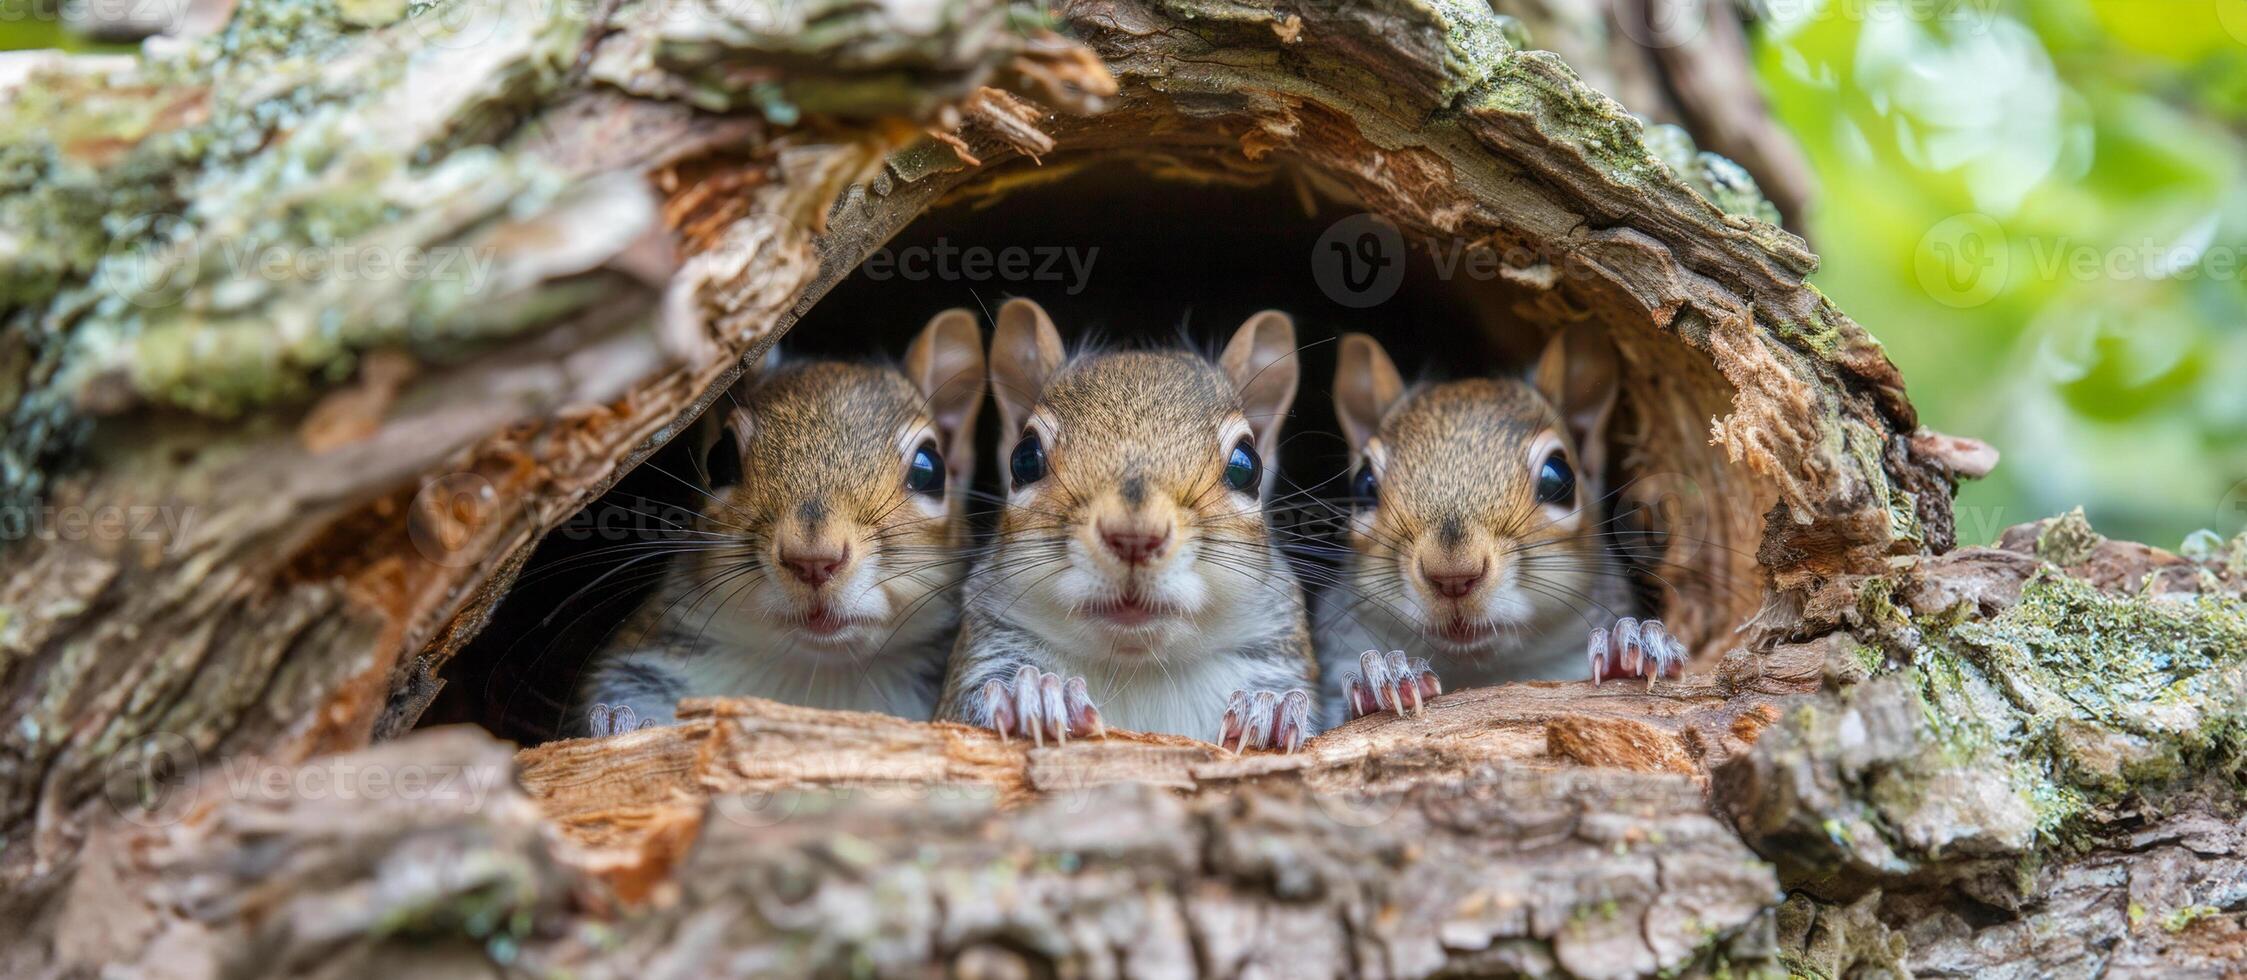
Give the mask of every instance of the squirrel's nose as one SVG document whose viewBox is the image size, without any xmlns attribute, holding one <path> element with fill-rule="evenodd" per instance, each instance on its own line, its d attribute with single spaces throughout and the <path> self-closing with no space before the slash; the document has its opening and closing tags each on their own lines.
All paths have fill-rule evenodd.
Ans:
<svg viewBox="0 0 2247 980">
<path fill-rule="evenodd" d="M 1487 575 L 1489 562 L 1487 556 L 1469 571 L 1460 566 L 1431 566 L 1423 561 L 1421 567 L 1422 574 L 1432 588 L 1441 596 L 1454 599 L 1464 597 L 1474 590 Z"/>
<path fill-rule="evenodd" d="M 832 579 L 850 558 L 850 552 L 847 544 L 830 548 L 812 546 L 784 549 L 779 556 L 780 564 L 795 578 L 810 587 L 817 588 Z"/>
<path fill-rule="evenodd" d="M 1129 565 L 1143 565 L 1161 553 L 1170 541 L 1171 527 L 1152 528 L 1138 523 L 1115 525 L 1102 522 L 1098 529 L 1102 540 L 1108 549 L 1120 560 Z"/>
</svg>

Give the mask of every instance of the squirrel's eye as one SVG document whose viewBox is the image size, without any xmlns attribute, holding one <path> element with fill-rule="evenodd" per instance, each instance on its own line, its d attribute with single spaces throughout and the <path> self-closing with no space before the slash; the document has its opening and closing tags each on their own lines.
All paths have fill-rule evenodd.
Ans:
<svg viewBox="0 0 2247 980">
<path fill-rule="evenodd" d="M 1011 453 L 1010 466 L 1014 487 L 1018 488 L 1036 483 L 1046 475 L 1046 458 L 1042 443 L 1035 430 L 1027 430 Z"/>
<path fill-rule="evenodd" d="M 1254 493 L 1261 476 L 1261 461 L 1248 439 L 1244 438 L 1235 445 L 1228 457 L 1224 472 L 1225 482 L 1236 492 Z"/>
<path fill-rule="evenodd" d="M 1561 453 L 1556 451 L 1547 457 L 1539 469 L 1536 490 L 1538 503 L 1565 506 L 1574 502 L 1576 487 L 1575 475 Z"/>
<path fill-rule="evenodd" d="M 933 441 L 924 441 L 914 452 L 908 464 L 906 482 L 908 489 L 914 492 L 933 496 L 943 494 L 946 475 L 942 459 Z"/>
<path fill-rule="evenodd" d="M 1360 506 L 1371 507 L 1378 503 L 1378 478 L 1369 462 L 1359 470 L 1353 482 L 1353 494 L 1356 501 Z"/>
<path fill-rule="evenodd" d="M 736 440 L 734 426 L 728 425 L 723 427 L 718 438 L 711 446 L 704 461 L 704 470 L 712 488 L 732 487 L 742 481 L 742 449 Z"/>
</svg>

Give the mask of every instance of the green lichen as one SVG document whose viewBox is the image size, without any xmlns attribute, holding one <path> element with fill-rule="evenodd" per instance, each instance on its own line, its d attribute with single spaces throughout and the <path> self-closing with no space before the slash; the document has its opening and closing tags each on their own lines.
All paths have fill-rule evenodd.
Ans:
<svg viewBox="0 0 2247 980">
<path fill-rule="evenodd" d="M 1923 882 L 1931 876 L 1971 876 L 2021 893 L 2050 858 L 2082 850 L 2108 832 L 2115 815 L 2160 808 L 2171 798 L 2241 795 L 2247 772 L 2247 602 L 2219 587 L 2202 594 L 2104 591 L 2055 567 L 2044 566 L 1993 616 L 1969 602 L 1921 613 L 1898 604 L 1899 584 L 1882 578 L 1863 582 L 1850 625 L 1857 639 L 1883 653 L 1843 662 L 1851 648 L 1836 648 L 1836 663 L 1862 671 L 1834 692 L 1796 704 L 1758 741 L 1755 764 L 1771 791 L 1734 802 L 1753 838 L 1769 843 L 1791 882 L 1845 897 L 1885 882 Z M 2048 554 L 2077 558 L 2096 535 L 2076 517 L 2045 537 Z"/>
<path fill-rule="evenodd" d="M 1487 3 L 1475 3 L 1470 0 L 1421 0 L 1422 8 L 1432 14 L 1440 26 L 1445 52 L 1443 63 L 1447 83 L 1437 91 L 1438 104 L 1450 105 L 1501 71 L 1518 49 L 1507 33 L 1507 18 L 1494 14 Z"/>
<path fill-rule="evenodd" d="M 1752 175 L 1736 163 L 1720 155 L 1700 150 L 1685 129 L 1673 124 L 1644 122 L 1643 140 L 1648 150 L 1676 176 L 1726 213 L 1760 220 L 1775 226 L 1782 219 L 1776 207 L 1766 199 Z"/>
<path fill-rule="evenodd" d="M 1951 758 L 2001 764 L 2007 777 L 2036 810 L 2038 829 L 2047 840 L 2066 840 L 2092 811 L 2192 775 L 2237 774 L 2247 747 L 2247 605 L 2219 596 L 2116 596 L 2056 571 L 2044 571 L 2025 584 L 2018 602 L 1993 619 L 1921 624 L 1930 642 L 1907 672 L 1926 704 L 1927 729 Z"/>
<path fill-rule="evenodd" d="M 2197 921 L 2222 914 L 2222 910 L 2214 906 L 2202 904 L 2195 904 L 2176 909 L 2163 916 L 2160 923 L 2164 930 L 2171 933 L 2182 932 Z"/>
<path fill-rule="evenodd" d="M 1780 336 L 1799 349 L 1830 362 L 1842 356 L 1850 339 L 1844 328 L 1844 318 L 1826 302 L 1821 301 L 1814 310 L 1812 318 L 1808 320 L 1784 320 L 1776 323 L 1775 327 Z"/>
<path fill-rule="evenodd" d="M 422 355 L 506 336 L 532 322 L 493 308 L 547 309 L 572 286 L 514 282 L 516 292 L 469 298 L 436 277 L 346 280 L 333 272 L 335 256 L 419 256 L 484 247 L 501 225 L 533 218 L 540 203 L 558 201 L 561 180 L 532 159 L 482 149 L 561 84 L 584 42 L 583 4 L 489 5 L 251 1 L 214 37 L 132 59 L 62 61 L 14 88 L 0 139 L 0 305 L 14 308 L 0 388 L 17 391 L 0 446 L 0 505 L 35 498 L 43 478 L 89 431 L 81 407 L 147 402 L 227 415 L 302 396 L 348 376 L 361 351 L 400 346 Z"/>
<path fill-rule="evenodd" d="M 1675 179 L 1668 168 L 1649 151 L 1641 138 L 1642 126 L 1617 103 L 1581 84 L 1577 76 L 1556 55 L 1531 50 L 1503 58 L 1492 66 L 1485 82 L 1461 104 L 1463 109 L 1533 116 L 1540 130 L 1571 147 L 1611 179 L 1624 186 L 1637 187 L 1656 180 Z"/>
<path fill-rule="evenodd" d="M 2036 552 L 2039 558 L 2059 566 L 2069 566 L 2079 564 L 2089 559 L 2105 539 L 2092 529 L 2080 505 L 2058 518 L 2048 522 L 2039 530 L 2036 541 Z"/>
</svg>

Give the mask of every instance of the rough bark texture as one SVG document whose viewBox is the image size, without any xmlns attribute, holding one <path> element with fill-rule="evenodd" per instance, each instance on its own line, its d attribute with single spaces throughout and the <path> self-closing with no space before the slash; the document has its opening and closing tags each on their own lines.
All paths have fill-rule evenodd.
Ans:
<svg viewBox="0 0 2247 980">
<path fill-rule="evenodd" d="M 2238 968 L 2240 770 L 2247 730 L 2247 538 L 2191 559 L 2102 541 L 2076 518 L 1952 554 L 1951 481 L 1987 466 L 1973 446 L 1924 433 L 1878 343 L 1803 281 L 1816 261 L 1734 169 L 1638 122 L 1537 44 L 1538 18 L 1441 0 L 1306 5 L 1077 0 L 1047 16 L 989 1 L 499 5 L 245 3 L 224 31 L 129 59 L 13 59 L 0 68 L 14 111 L 0 130 L 0 392 L 11 405 L 0 467 L 9 512 L 42 515 L 50 532 L 8 545 L 0 619 L 0 905 L 30 936 L 0 952 L 5 973 L 75 973 L 109 959 L 190 975 L 489 970 L 698 975 L 712 970 L 1121 974 L 1747 971 Z M 1406 230 L 1519 256 L 1466 329 L 1547 331 L 1586 319 L 1606 327 L 1626 365 L 1618 457 L 1637 494 L 1676 505 L 1664 614 L 1701 653 L 1699 679 L 1652 693 L 1556 684 L 1454 693 L 1422 719 L 1369 721 L 1318 739 L 1301 758 L 1223 758 L 1199 743 L 1134 739 L 1034 750 L 943 727 L 716 702 L 681 730 L 536 749 L 522 759 L 468 731 L 405 732 L 536 540 L 672 435 L 869 251 L 939 201 L 984 197 L 1118 155 L 1165 179 L 1242 182 L 1291 173 Z M 374 278 L 243 267 L 266 247 L 481 257 L 480 274 Z M 1634 38 L 1684 121 L 1739 109 L 1705 51 Z M 1776 175 L 1758 134 L 1702 119 L 1695 136 Z M 1646 71 L 1611 57 L 1590 74 L 1630 90 Z"/>
<path fill-rule="evenodd" d="M 704 702 L 687 725 L 596 742 L 557 743 L 523 753 L 518 791 L 498 743 L 468 729 L 430 730 L 361 754 L 311 762 L 276 795 L 245 774 L 93 848 L 55 924 L 60 968 L 108 959 L 195 975 L 275 968 L 344 974 L 495 959 L 529 971 L 614 976 L 847 973 L 1095 976 L 1541 974 L 1631 976 L 1693 964 L 1756 963 L 1772 956 L 1776 879 L 1706 807 L 1684 749 L 1653 746 L 1705 728 L 1718 743 L 1773 700 L 1759 691 L 1728 702 L 1700 685 L 1658 696 L 1618 694 L 1612 711 L 1545 723 L 1556 687 L 1447 695 L 1417 719 L 1369 719 L 1314 741 L 1301 755 L 1235 758 L 1193 740 L 1131 736 L 1038 749 L 969 729 L 749 702 Z M 464 775 L 415 799 L 338 800 L 302 789 L 339 776 L 412 766 Z M 1629 768 L 1575 769 L 1525 733 L 1551 728 L 1551 740 L 1613 739 L 1603 750 Z M 636 909 L 597 933 L 581 921 L 618 901 Z M 558 843 L 542 839 L 539 809 L 561 829 Z M 233 900 L 253 883 L 274 905 Z"/>
</svg>

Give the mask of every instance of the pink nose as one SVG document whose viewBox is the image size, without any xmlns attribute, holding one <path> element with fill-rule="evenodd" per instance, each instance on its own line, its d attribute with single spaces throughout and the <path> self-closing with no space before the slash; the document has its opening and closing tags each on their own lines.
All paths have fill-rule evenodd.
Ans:
<svg viewBox="0 0 2247 980">
<path fill-rule="evenodd" d="M 1106 546 L 1119 560 L 1131 565 L 1145 564 L 1160 553 L 1169 542 L 1171 529 L 1150 530 L 1137 524 L 1117 527 L 1104 524 L 1099 527 L 1101 537 Z"/>
<path fill-rule="evenodd" d="M 789 550 L 783 551 L 779 560 L 792 576 L 808 586 L 816 588 L 831 580 L 841 569 L 850 556 L 847 546 L 833 551 Z"/>
<path fill-rule="evenodd" d="M 1487 572 L 1488 564 L 1487 560 L 1470 572 L 1461 572 L 1454 570 L 1433 569 L 1423 564 L 1422 569 L 1424 577 L 1435 591 L 1443 597 L 1456 599 L 1468 595 L 1482 581 Z"/>
</svg>

